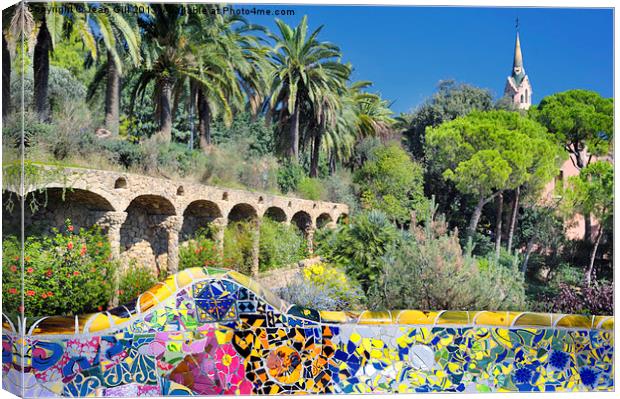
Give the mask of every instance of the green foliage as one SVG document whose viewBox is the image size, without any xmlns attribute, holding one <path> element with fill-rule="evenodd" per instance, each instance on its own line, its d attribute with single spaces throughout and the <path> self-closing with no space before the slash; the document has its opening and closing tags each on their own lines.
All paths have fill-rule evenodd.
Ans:
<svg viewBox="0 0 620 399">
<path fill-rule="evenodd" d="M 68 219 L 65 228 L 61 231 L 55 230 L 53 235 L 29 234 L 24 244 L 23 272 L 20 267 L 21 257 L 21 246 L 16 236 L 6 236 L 3 240 L 3 256 L 2 279 L 3 311 L 13 316 L 20 311 L 22 294 L 21 279 L 23 275 L 24 316 L 31 318 L 54 315 L 75 315 L 100 310 L 106 308 L 113 295 L 114 278 L 117 265 L 110 260 L 110 246 L 104 234 L 96 226 L 88 230 L 82 229 L 76 231 Z"/>
<path fill-rule="evenodd" d="M 610 224 L 613 218 L 613 213 L 614 193 L 613 189 L 614 177 L 614 167 L 612 163 L 605 161 L 598 161 L 588 165 L 588 166 L 581 170 L 580 175 L 569 178 L 568 187 L 564 192 L 563 199 L 565 209 L 569 209 L 571 214 L 575 212 L 583 214 L 590 214 L 600 223 L 604 225 Z"/>
<path fill-rule="evenodd" d="M 515 275 L 516 267 L 504 267 L 490 259 L 480 268 L 476 259 L 463 254 L 456 234 L 448 232 L 447 225 L 442 218 L 435 218 L 429 213 L 424 227 L 414 226 L 409 234 L 397 245 L 391 246 L 382 259 L 383 265 L 380 276 L 370 290 L 369 302 L 374 309 L 441 309 L 464 310 L 487 309 L 499 310 L 520 309 L 524 301 L 523 279 Z"/>
<path fill-rule="evenodd" d="M 260 233 L 259 270 L 264 271 L 290 265 L 308 257 L 308 252 L 306 240 L 298 229 L 294 226 L 281 223 L 264 217 L 261 222 Z"/>
<path fill-rule="evenodd" d="M 231 223 L 226 227 L 224 237 L 224 264 L 231 265 L 233 269 L 249 275 L 251 272 L 252 266 L 253 244 L 255 239 L 256 231 L 255 223 L 251 221 L 243 221 Z"/>
<path fill-rule="evenodd" d="M 249 112 L 243 112 L 236 115 L 231 124 L 227 126 L 223 121 L 219 119 L 212 124 L 211 131 L 212 140 L 214 144 L 219 145 L 230 143 L 238 143 L 244 140 L 247 144 L 247 148 L 246 155 L 248 159 L 253 159 L 268 155 L 273 154 L 274 150 L 274 132 L 272 126 L 266 126 L 264 118 L 253 118 Z"/>
<path fill-rule="evenodd" d="M 306 172 L 302 166 L 298 163 L 289 161 L 285 161 L 278 170 L 277 179 L 278 185 L 281 191 L 285 194 L 296 190 L 299 183 L 304 177 Z"/>
<path fill-rule="evenodd" d="M 359 309 L 364 300 L 361 288 L 355 281 L 348 277 L 343 270 L 328 264 L 319 263 L 305 267 L 303 270 L 304 281 L 325 289 L 331 293 L 330 297 L 336 300 L 338 305 L 334 310 L 352 310 Z"/>
<path fill-rule="evenodd" d="M 316 252 L 335 265 L 344 269 L 349 276 L 359 282 L 366 293 L 371 285 L 373 285 L 381 273 L 382 267 L 381 257 L 401 238 L 399 231 L 381 211 L 371 210 L 355 215 L 348 225 L 342 225 L 335 230 L 321 229 L 315 234 Z"/>
<path fill-rule="evenodd" d="M 322 181 L 316 178 L 303 177 L 297 185 L 296 191 L 302 198 L 312 200 L 321 200 L 325 198 L 325 189 L 323 185 Z"/>
<path fill-rule="evenodd" d="M 50 103 L 53 111 L 60 109 L 65 102 L 84 102 L 86 94 L 86 86 L 79 80 L 68 70 L 50 65 L 48 93 Z M 34 81 L 32 72 L 30 71 L 23 75 L 23 79 L 13 79 L 11 83 L 11 97 L 15 99 L 20 99 L 23 91 L 25 105 L 28 110 L 34 103 Z"/>
<path fill-rule="evenodd" d="M 406 138 L 410 151 L 416 159 L 424 159 L 425 136 L 427 127 L 437 126 L 444 122 L 450 121 L 458 117 L 466 116 L 473 111 L 487 111 L 493 108 L 492 94 L 487 89 L 483 89 L 470 85 L 449 80 L 439 82 L 437 92 L 422 105 L 415 110 L 412 115 L 407 117 L 407 128 L 403 133 Z"/>
<path fill-rule="evenodd" d="M 426 202 L 423 191 L 423 170 L 421 166 L 410 159 L 406 152 L 396 144 L 376 147 L 373 152 L 373 158 L 367 161 L 354 176 L 354 182 L 359 185 L 362 208 L 368 209 L 377 209 L 382 211 L 391 219 L 401 224 L 408 222 L 411 217 L 411 212 L 424 206 Z"/>
<path fill-rule="evenodd" d="M 118 292 L 119 303 L 124 304 L 134 299 L 152 287 L 158 282 L 158 278 L 154 273 L 152 269 L 147 266 L 134 263 L 133 263 L 128 267 L 120 277 Z"/>
<path fill-rule="evenodd" d="M 218 247 L 217 243 L 212 237 L 212 232 L 210 228 L 201 228 L 194 233 L 191 239 L 180 246 L 179 251 L 179 270 L 195 267 L 207 267 L 232 268 L 233 264 L 225 264 L 222 253 Z"/>
<path fill-rule="evenodd" d="M 532 117 L 541 123 L 553 134 L 556 139 L 572 156 L 578 168 L 584 167 L 590 162 L 584 158 L 583 149 L 587 148 L 588 153 L 599 156 L 608 154 L 611 149 L 614 134 L 613 117 L 614 104 L 611 98 L 603 98 L 596 92 L 585 90 L 571 90 L 555 94 L 543 98 L 538 106 L 534 107 L 530 110 Z"/>
<path fill-rule="evenodd" d="M 350 213 L 354 213 L 360 209 L 360 205 L 358 197 L 356 195 L 356 188 L 352 180 L 352 176 L 350 172 L 346 170 L 341 170 L 322 180 L 325 188 L 325 192 L 326 200 L 337 203 L 343 203 L 349 206 Z"/>
<path fill-rule="evenodd" d="M 82 41 L 74 31 L 68 39 L 57 41 L 51 56 L 50 61 L 50 65 L 67 70 L 83 84 L 88 85 L 95 75 L 95 68 L 86 68 L 85 61 L 88 53 L 84 48 Z"/>
</svg>

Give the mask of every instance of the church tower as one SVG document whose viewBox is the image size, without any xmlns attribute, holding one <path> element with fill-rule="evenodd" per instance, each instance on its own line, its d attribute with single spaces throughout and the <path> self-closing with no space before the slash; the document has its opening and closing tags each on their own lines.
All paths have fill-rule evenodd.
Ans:
<svg viewBox="0 0 620 399">
<path fill-rule="evenodd" d="M 518 23 L 517 26 L 517 30 L 513 63 L 512 74 L 507 79 L 507 80 L 504 92 L 504 96 L 509 98 L 516 109 L 522 109 L 526 110 L 530 108 L 531 102 L 532 88 L 528 77 L 525 73 L 518 29 Z"/>
</svg>

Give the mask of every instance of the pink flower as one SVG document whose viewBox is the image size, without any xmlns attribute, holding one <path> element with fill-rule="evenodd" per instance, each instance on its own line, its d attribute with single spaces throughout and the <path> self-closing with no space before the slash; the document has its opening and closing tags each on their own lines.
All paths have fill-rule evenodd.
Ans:
<svg viewBox="0 0 620 399">
<path fill-rule="evenodd" d="M 8 293 L 13 294 L 17 294 L 17 289 L 15 288 L 9 288 L 8 291 Z"/>
<path fill-rule="evenodd" d="M 67 245 L 68 250 L 72 250 L 74 246 L 72 242 L 69 242 Z"/>
<path fill-rule="evenodd" d="M 73 225 L 69 225 L 68 227 L 68 231 L 72 232 L 74 231 L 74 227 Z"/>
</svg>

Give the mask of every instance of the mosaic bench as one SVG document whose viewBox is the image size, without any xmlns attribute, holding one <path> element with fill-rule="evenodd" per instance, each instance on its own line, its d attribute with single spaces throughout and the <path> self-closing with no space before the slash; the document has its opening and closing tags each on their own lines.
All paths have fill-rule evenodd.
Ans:
<svg viewBox="0 0 620 399">
<path fill-rule="evenodd" d="M 244 275 L 234 272 L 209 273 L 206 269 L 196 268 L 182 271 L 144 293 L 134 303 L 105 312 L 75 318 L 51 317 L 38 320 L 23 334 L 24 328 L 3 317 L 3 388 L 21 397 L 80 396 L 141 396 L 312 393 L 366 393 L 550 391 L 613 390 L 613 317 L 503 312 L 429 312 L 410 310 L 386 312 L 320 312 L 286 303 Z"/>
</svg>

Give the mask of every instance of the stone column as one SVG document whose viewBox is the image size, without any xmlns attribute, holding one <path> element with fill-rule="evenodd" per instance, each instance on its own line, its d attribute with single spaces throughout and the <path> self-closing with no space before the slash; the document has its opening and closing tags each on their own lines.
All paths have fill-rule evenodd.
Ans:
<svg viewBox="0 0 620 399">
<path fill-rule="evenodd" d="M 167 252 L 167 270 L 169 274 L 173 274 L 178 271 L 179 263 L 179 234 L 183 224 L 183 216 L 174 215 L 167 217 L 164 223 L 164 227 L 168 233 Z"/>
<path fill-rule="evenodd" d="M 254 222 L 253 243 L 252 250 L 252 254 L 251 277 L 257 277 L 259 273 L 259 264 L 260 242 L 260 231 L 261 221 L 257 218 Z"/>
<path fill-rule="evenodd" d="M 121 228 L 128 216 L 127 212 L 121 211 L 110 211 L 101 213 L 98 217 L 96 224 L 100 226 L 107 234 L 110 244 L 112 257 L 119 260 L 120 256 L 121 239 L 120 232 Z"/>
<path fill-rule="evenodd" d="M 307 241 L 307 243 L 309 254 L 313 255 L 313 249 L 314 251 L 313 244 L 313 239 L 315 231 L 315 227 L 313 224 L 309 224 L 306 228 L 304 234 Z"/>
<path fill-rule="evenodd" d="M 222 217 L 215 219 L 212 223 L 214 230 L 214 238 L 218 251 L 223 258 L 224 250 L 224 240 L 225 230 L 227 226 L 227 218 Z"/>
</svg>

